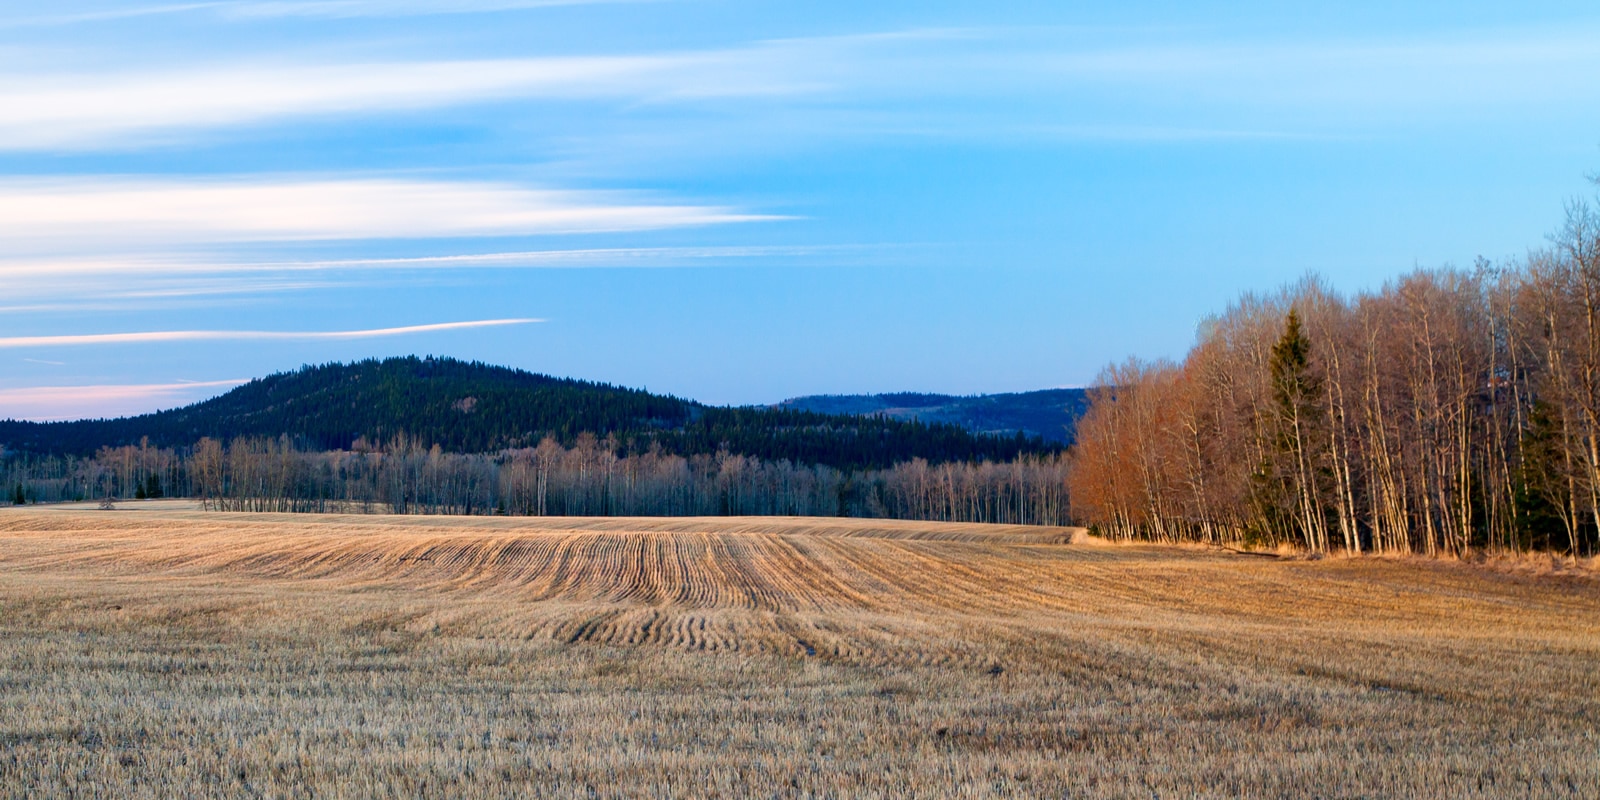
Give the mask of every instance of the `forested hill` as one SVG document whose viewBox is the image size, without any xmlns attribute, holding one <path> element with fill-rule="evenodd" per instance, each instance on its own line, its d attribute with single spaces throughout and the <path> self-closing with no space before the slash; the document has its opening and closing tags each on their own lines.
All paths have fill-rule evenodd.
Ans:
<svg viewBox="0 0 1600 800">
<path fill-rule="evenodd" d="M 881 414 L 896 419 L 957 425 L 971 432 L 1010 437 L 1018 433 L 1063 445 L 1071 443 L 1077 421 L 1088 408 L 1088 390 L 1078 388 L 968 396 L 915 393 L 897 393 L 866 395 L 815 395 L 785 400 L 776 407 L 832 414 L 865 415 Z"/>
<path fill-rule="evenodd" d="M 102 447 L 136 444 L 146 437 L 154 447 L 187 447 L 201 438 L 268 437 L 287 435 L 309 449 L 348 449 L 360 439 L 381 446 L 401 436 L 456 452 L 482 452 L 537 445 L 546 435 L 569 445 L 583 432 L 615 437 L 621 450 L 640 452 L 655 444 L 667 452 L 688 456 L 720 451 L 843 468 L 880 468 L 919 457 L 931 462 L 1008 460 L 1022 453 L 1053 452 L 1059 448 L 1036 438 L 976 435 L 956 425 L 899 420 L 881 416 L 832 415 L 794 409 L 720 408 L 643 391 L 449 359 L 411 357 L 309 367 L 252 381 L 221 396 L 188 407 L 127 418 L 48 423 L 0 421 L 0 443 L 9 449 L 65 455 L 90 455 Z"/>
</svg>

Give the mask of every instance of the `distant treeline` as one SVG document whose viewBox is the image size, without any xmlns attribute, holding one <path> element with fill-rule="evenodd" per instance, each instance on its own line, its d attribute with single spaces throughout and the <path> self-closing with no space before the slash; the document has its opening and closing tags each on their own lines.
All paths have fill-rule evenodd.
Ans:
<svg viewBox="0 0 1600 800">
<path fill-rule="evenodd" d="M 48 423 L 0 421 L 0 445 L 32 453 L 87 458 L 103 449 L 144 443 L 163 448 L 187 448 L 203 437 L 222 441 L 288 435 L 301 450 L 360 450 L 366 442 L 389 442 L 401 436 L 424 440 L 453 453 L 489 453 L 536 446 L 547 437 L 571 448 L 582 433 L 614 438 L 618 449 L 641 454 L 651 448 L 686 457 L 728 452 L 776 462 L 829 466 L 842 470 L 882 469 L 918 458 L 934 463 L 1011 460 L 1020 454 L 1055 455 L 1063 448 L 1035 437 L 976 435 L 957 425 L 757 407 L 721 408 L 649 392 L 450 359 L 410 357 L 313 366 L 252 381 L 221 396 L 183 408 L 127 418 Z"/>
<path fill-rule="evenodd" d="M 145 445 L 106 448 L 91 458 L 14 455 L 0 460 L 0 482 L 10 499 L 31 502 L 189 497 L 218 510 L 493 515 L 771 515 L 840 516 L 1027 524 L 1066 524 L 1065 458 L 1058 454 L 1024 455 L 1007 462 L 930 462 L 917 458 L 883 469 L 849 470 L 720 452 L 686 457 L 663 451 L 658 445 L 631 454 L 615 439 L 580 433 L 569 448 L 548 437 L 536 447 L 509 449 L 490 454 L 454 453 L 399 437 L 379 448 L 362 441 L 356 450 L 325 451 L 297 449 L 290 438 L 238 438 L 227 444 L 209 438 L 182 450 Z"/>
<path fill-rule="evenodd" d="M 974 432 L 1003 433 L 1009 438 L 1016 430 L 1062 446 L 1071 444 L 1075 421 L 1088 406 L 1087 391 L 1079 388 L 964 396 L 906 392 L 869 395 L 811 395 L 784 400 L 778 407 L 833 415 L 860 416 L 882 415 L 904 420 L 916 419 L 924 422 L 953 424 Z"/>
<path fill-rule="evenodd" d="M 1476 549 L 1540 549 L 1593 554 L 1600 543 L 1600 215 L 1578 203 L 1550 247 L 1513 263 L 1415 272 L 1372 292 L 1344 298 L 1313 278 L 1269 297 L 1248 296 L 1204 327 L 1198 343 L 1181 363 L 1132 361 L 1107 369 L 1080 424 L 1069 484 L 1077 518 L 1115 536 L 1170 541 L 1289 544 L 1314 551 L 1347 550 L 1457 555 Z"/>
</svg>

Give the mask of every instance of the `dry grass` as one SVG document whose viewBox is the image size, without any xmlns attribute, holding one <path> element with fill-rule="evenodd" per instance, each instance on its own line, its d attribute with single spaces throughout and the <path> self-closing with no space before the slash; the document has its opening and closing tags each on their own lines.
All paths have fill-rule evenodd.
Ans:
<svg viewBox="0 0 1600 800">
<path fill-rule="evenodd" d="M 0 510 L 0 796 L 162 797 L 925 797 L 1065 796 L 1596 797 L 1600 790 L 1600 584 L 1588 575 L 1386 559 L 1275 560 L 1201 551 L 1091 544 L 1063 529 L 806 519 L 528 519 L 206 514 L 168 503 L 115 512 L 42 508 Z"/>
</svg>

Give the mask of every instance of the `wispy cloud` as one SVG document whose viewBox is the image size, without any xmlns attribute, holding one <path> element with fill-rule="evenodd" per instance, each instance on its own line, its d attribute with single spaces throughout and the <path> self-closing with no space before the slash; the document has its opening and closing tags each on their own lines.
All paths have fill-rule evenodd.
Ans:
<svg viewBox="0 0 1600 800">
<path fill-rule="evenodd" d="M 909 249 L 907 245 L 739 245 L 564 249 L 470 253 L 391 258 L 268 260 L 172 253 L 66 257 L 0 258 L 0 275 L 13 289 L 22 284 L 60 287 L 62 281 L 77 277 L 98 278 L 130 277 L 142 280 L 157 276 L 224 276 L 241 274 L 411 270 L 668 267 L 714 264 L 804 260 L 808 263 L 835 263 L 841 260 L 883 259 L 884 254 Z M 319 286 L 272 281 L 261 290 L 289 290 Z"/>
<path fill-rule="evenodd" d="M 275 276 L 250 275 L 202 276 L 149 273 L 144 275 L 124 274 L 110 277 L 63 274 L 56 277 L 37 276 L 30 280 L 9 282 L 7 299 L 13 301 L 0 306 L 0 314 L 30 314 L 114 312 L 171 311 L 188 308 L 216 308 L 249 304 L 271 295 L 352 288 L 355 282 L 327 280 L 283 280 Z M 372 281 L 365 281 L 361 285 L 370 288 Z"/>
<path fill-rule="evenodd" d="M 1381 40 L 1153 40 L 1126 33 L 1112 43 L 1075 34 L 929 30 L 777 40 L 693 51 L 473 60 L 403 60 L 360 63 L 207 63 L 147 71 L 124 67 L 89 73 L 0 74 L 0 150 L 127 148 L 178 141 L 218 128 L 268 124 L 303 117 L 356 117 L 506 101 L 605 100 L 623 104 L 734 100 L 743 114 L 752 113 L 752 98 L 767 98 L 806 117 L 834 110 L 813 102 L 852 103 L 886 114 L 909 104 L 925 111 L 933 98 L 976 103 L 959 124 L 989 128 L 1022 125 L 1098 126 L 1103 133 L 1123 129 L 1146 139 L 1146 129 L 1278 129 L 1269 122 L 1301 121 L 1310 109 L 1321 123 L 1363 113 L 1463 109 L 1476 111 L 1565 97 L 1595 99 L 1591 75 L 1600 69 L 1600 31 L 1583 28 L 1481 32 Z M 373 13 L 442 8 L 442 2 L 327 1 L 220 4 L 239 13 L 312 14 Z M 1115 93 L 1125 118 L 1073 119 L 1073 108 L 1101 108 L 1107 92 Z M 1006 98 L 1003 114 L 995 115 L 995 99 Z M 1226 123 L 1216 115 L 1249 115 Z"/>
<path fill-rule="evenodd" d="M 197 11 L 211 10 L 222 4 L 217 2 L 200 2 L 196 3 L 179 3 L 71 11 L 54 10 L 50 13 L 27 15 L 13 15 L 0 19 L 0 29 L 55 26 L 85 23 L 106 22 Z"/>
<path fill-rule="evenodd" d="M 901 265 L 926 248 L 910 245 L 774 245 L 770 246 L 703 246 L 570 249 L 452 254 L 396 258 L 261 260 L 242 254 L 201 255 L 181 253 L 19 258 L 0 259 L 0 285 L 6 286 L 8 303 L 0 305 L 0 313 L 56 313 L 213 306 L 271 295 L 335 290 L 352 286 L 405 285 L 443 280 L 473 280 L 484 270 L 641 269 Z M 465 272 L 473 275 L 446 277 Z"/>
<path fill-rule="evenodd" d="M 11 17 L 0 22 L 0 27 L 40 27 L 116 21 L 143 17 L 193 13 L 212 13 L 225 18 L 244 20 L 291 17 L 324 18 L 395 17 L 479 13 L 524 10 L 551 7 L 632 2 L 650 2 L 654 0 L 291 0 L 214 0 L 210 2 L 174 3 L 81 10 Z"/>
<path fill-rule="evenodd" d="M 274 2 L 263 0 L 215 3 L 224 14 L 241 17 L 310 17 L 339 18 L 430 15 L 493 12 L 550 7 L 625 2 L 645 2 L 649 0 L 285 0 Z"/>
<path fill-rule="evenodd" d="M 825 258 L 848 254 L 861 255 L 884 247 L 853 245 L 757 245 L 740 246 L 601 248 L 501 252 L 394 258 L 345 259 L 290 262 L 281 261 L 238 264 L 223 268 L 274 271 L 373 269 L 528 268 L 551 267 L 557 268 L 677 266 L 722 261 L 740 261 L 781 258 Z"/>
<path fill-rule="evenodd" d="M 1590 24 L 1558 29 L 1466 31 L 1379 39 L 1205 41 L 1019 54 L 1017 69 L 1083 84 L 1123 87 L 1144 103 L 1178 107 L 1182 97 L 1236 111 L 1299 112 L 1317 108 L 1333 117 L 1358 113 L 1358 119 L 1399 109 L 1411 114 L 1480 110 L 1543 103 L 1562 97 L 1595 97 L 1594 83 L 1586 78 L 1600 68 L 1600 31 Z"/>
<path fill-rule="evenodd" d="M 162 343 L 193 341 L 307 341 L 367 339 L 425 333 L 537 323 L 544 320 L 528 318 L 468 321 L 365 330 L 302 332 L 205 330 L 154 331 L 125 333 L 0 337 L 0 348 L 49 347 L 95 345 Z"/>
<path fill-rule="evenodd" d="M 178 133 L 310 116 L 358 116 L 376 113 L 415 111 L 509 99 L 625 99 L 629 101 L 767 95 L 816 90 L 827 60 L 801 71 L 794 62 L 806 54 L 788 45 L 726 51 L 644 55 L 328 64 L 191 65 L 163 72 L 0 75 L 0 149 L 128 148 Z"/>
<path fill-rule="evenodd" d="M 141 413 L 188 404 L 216 394 L 221 390 L 245 384 L 247 379 L 178 382 L 159 384 L 142 384 L 55 386 L 0 389 L 0 419 L 47 421 L 113 416 Z"/>
<path fill-rule="evenodd" d="M 135 245 L 191 245 L 220 242 L 525 235 L 639 231 L 775 219 L 723 207 L 650 202 L 632 193 L 543 190 L 498 183 L 356 179 L 299 180 L 285 179 L 241 179 L 220 181 L 95 178 L 55 178 L 0 181 L 0 241 L 12 248 L 57 253 Z"/>
</svg>

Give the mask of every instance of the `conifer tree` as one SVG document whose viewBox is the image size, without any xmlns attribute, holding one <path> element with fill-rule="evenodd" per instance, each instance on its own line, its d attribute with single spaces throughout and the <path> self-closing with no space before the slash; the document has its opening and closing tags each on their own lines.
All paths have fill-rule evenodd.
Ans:
<svg viewBox="0 0 1600 800">
<path fill-rule="evenodd" d="M 1289 499 L 1293 506 L 1288 515 L 1293 519 L 1303 545 L 1318 552 L 1327 550 L 1326 529 L 1326 513 L 1318 474 L 1322 467 L 1316 432 L 1321 429 L 1324 414 L 1321 406 L 1322 386 L 1311 367 L 1311 344 L 1305 332 L 1297 309 L 1291 307 L 1286 316 L 1284 332 L 1272 349 L 1269 365 L 1273 398 L 1277 420 L 1276 451 L 1283 460 L 1277 475 L 1292 489 Z"/>
</svg>

